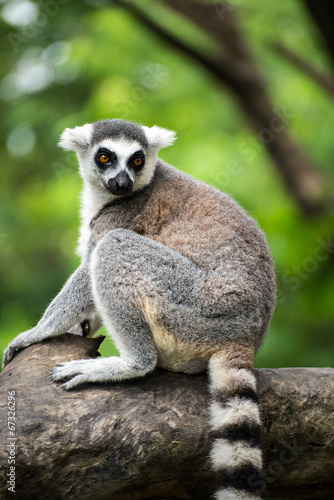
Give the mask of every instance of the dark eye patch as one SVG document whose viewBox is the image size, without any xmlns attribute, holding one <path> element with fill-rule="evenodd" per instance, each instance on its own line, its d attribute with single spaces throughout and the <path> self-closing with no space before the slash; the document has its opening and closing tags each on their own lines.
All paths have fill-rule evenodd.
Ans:
<svg viewBox="0 0 334 500">
<path fill-rule="evenodd" d="M 145 155 L 143 151 L 141 150 L 140 150 L 131 155 L 128 161 L 128 166 L 134 170 L 137 171 L 141 170 L 144 166 L 145 162 Z"/>
<path fill-rule="evenodd" d="M 117 157 L 115 153 L 105 148 L 100 148 L 97 152 L 95 156 L 95 162 L 99 168 L 105 168 L 110 166 L 116 163 L 117 159 Z"/>
</svg>

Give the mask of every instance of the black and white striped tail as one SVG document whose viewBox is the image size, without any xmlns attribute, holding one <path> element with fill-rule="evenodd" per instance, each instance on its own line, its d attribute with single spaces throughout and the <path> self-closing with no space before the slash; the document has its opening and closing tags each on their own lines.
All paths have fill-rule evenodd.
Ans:
<svg viewBox="0 0 334 500">
<path fill-rule="evenodd" d="M 236 359 L 230 359 L 222 353 L 218 353 L 211 358 L 209 366 L 210 376 L 210 388 L 212 396 L 211 411 L 211 426 L 214 438 L 213 446 L 211 452 L 211 458 L 214 470 L 219 471 L 221 478 L 219 488 L 215 496 L 215 500 L 259 500 L 263 491 L 262 466 L 262 457 L 260 444 L 261 425 L 256 390 L 256 381 L 250 363 L 241 362 Z"/>
</svg>

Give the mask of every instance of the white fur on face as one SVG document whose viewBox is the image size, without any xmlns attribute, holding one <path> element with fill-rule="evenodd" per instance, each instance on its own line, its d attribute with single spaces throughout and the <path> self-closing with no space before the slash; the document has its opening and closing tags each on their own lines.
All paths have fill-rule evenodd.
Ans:
<svg viewBox="0 0 334 500">
<path fill-rule="evenodd" d="M 136 141 L 123 139 L 103 139 L 100 143 L 95 145 L 94 148 L 90 149 L 90 141 L 92 136 L 94 124 L 86 124 L 72 129 L 66 128 L 60 138 L 59 144 L 63 149 L 76 151 L 79 159 L 80 171 L 85 183 L 83 198 L 89 193 L 89 213 L 93 212 L 94 198 L 96 203 L 96 211 L 104 204 L 114 199 L 113 194 L 103 192 L 104 188 L 103 183 L 116 175 L 122 170 L 126 170 L 134 183 L 133 187 L 133 191 L 138 190 L 149 184 L 153 175 L 159 149 L 170 146 L 174 142 L 176 135 L 174 131 L 169 130 L 156 126 L 150 127 L 142 126 L 148 145 L 146 156 L 145 166 L 140 172 L 136 173 L 127 168 L 127 159 L 138 150 L 143 149 L 140 143 Z M 118 159 L 117 165 L 116 169 L 107 169 L 96 176 L 96 171 L 94 163 L 94 155 L 100 147 L 104 147 L 115 153 Z"/>
<path fill-rule="evenodd" d="M 134 180 L 135 176 L 134 173 L 129 170 L 127 164 L 129 157 L 139 150 L 143 150 L 143 147 L 137 142 L 129 142 L 123 139 L 115 140 L 110 139 L 106 139 L 95 145 L 93 151 L 93 158 L 94 158 L 98 150 L 102 148 L 108 150 L 116 155 L 117 159 L 117 163 L 116 167 L 107 168 L 106 173 L 110 174 L 112 171 L 112 177 L 116 176 L 119 172 L 123 170 L 127 171 L 131 179 Z"/>
<path fill-rule="evenodd" d="M 104 148 L 116 154 L 117 158 L 117 165 L 106 169 L 105 172 L 101 172 L 100 177 L 106 182 L 111 178 L 116 176 L 121 171 L 126 171 L 133 182 L 133 192 L 138 190 L 149 184 L 154 173 L 155 166 L 158 159 L 156 150 L 149 149 L 148 151 L 145 151 L 141 144 L 135 141 L 130 142 L 123 139 L 118 140 L 106 139 L 95 145 L 93 150 L 89 155 L 89 159 L 87 158 L 83 161 L 82 172 L 83 178 L 89 182 L 94 181 L 94 175 L 96 178 L 96 168 L 93 164 L 95 155 L 100 148 Z M 128 160 L 133 154 L 140 150 L 144 151 L 145 157 L 145 164 L 142 170 L 136 172 L 128 167 Z M 117 198 L 109 192 L 105 195 L 108 196 L 110 201 Z M 102 185 L 101 189 L 105 189 Z"/>
<path fill-rule="evenodd" d="M 115 177 L 122 169 L 127 171 L 134 183 L 133 187 L 133 191 L 137 191 L 149 184 L 154 173 L 157 157 L 157 150 L 149 150 L 146 155 L 144 168 L 136 174 L 133 170 L 128 170 L 127 163 L 128 158 L 137 151 L 143 150 L 141 144 L 135 141 L 130 142 L 123 139 L 118 140 L 106 139 L 95 145 L 91 150 L 77 152 L 79 158 L 80 170 L 81 175 L 84 181 L 84 185 L 81 197 L 81 214 L 82 222 L 77 252 L 82 258 L 85 252 L 90 233 L 89 224 L 92 219 L 104 205 L 118 198 L 108 191 L 103 184 L 103 181 L 107 182 L 111 177 Z M 117 155 L 117 166 L 108 168 L 103 172 L 98 172 L 94 159 L 97 152 L 101 148 L 105 148 Z"/>
</svg>

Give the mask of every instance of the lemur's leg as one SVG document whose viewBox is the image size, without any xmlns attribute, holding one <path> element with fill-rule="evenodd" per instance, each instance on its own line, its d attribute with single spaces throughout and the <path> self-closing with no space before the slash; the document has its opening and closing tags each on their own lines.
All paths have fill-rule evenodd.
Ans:
<svg viewBox="0 0 334 500">
<path fill-rule="evenodd" d="M 157 362 L 157 353 L 145 312 L 145 304 L 167 304 L 171 302 L 184 304 L 188 301 L 191 308 L 191 291 L 196 275 L 196 266 L 186 258 L 161 244 L 130 231 L 120 229 L 109 232 L 99 243 L 93 252 L 91 264 L 91 273 L 92 289 L 96 308 L 120 353 L 120 357 L 103 358 L 88 360 L 75 360 L 56 367 L 53 372 L 53 380 L 57 381 L 67 378 L 71 378 L 63 387 L 69 389 L 85 382 L 105 382 L 125 380 L 142 376 L 153 370 Z"/>
<path fill-rule="evenodd" d="M 88 270 L 84 266 L 80 266 L 68 280 L 61 291 L 51 303 L 38 323 L 35 327 L 22 333 L 12 340 L 4 352 L 3 363 L 4 367 L 12 358 L 15 350 L 27 347 L 32 344 L 40 342 L 44 339 L 59 335 L 66 332 L 74 325 L 84 320 L 94 307 L 92 296 Z"/>
<path fill-rule="evenodd" d="M 256 380 L 252 370 L 254 358 L 254 349 L 244 345 L 231 343 L 213 355 L 209 362 L 210 388 L 213 399 L 211 406 L 211 422 L 212 432 L 215 439 L 211 453 L 211 458 L 214 469 L 220 472 L 221 480 L 215 499 L 219 500 L 227 499 L 234 500 L 259 500 L 265 488 L 265 484 L 262 474 L 262 456 L 260 446 L 261 425 L 256 388 Z"/>
</svg>

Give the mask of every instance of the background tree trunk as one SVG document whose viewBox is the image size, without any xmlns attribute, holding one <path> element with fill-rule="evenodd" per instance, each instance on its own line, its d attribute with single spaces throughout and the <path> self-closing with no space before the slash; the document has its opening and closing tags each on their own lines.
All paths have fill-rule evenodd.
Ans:
<svg viewBox="0 0 334 500">
<path fill-rule="evenodd" d="M 208 421 L 209 398 L 206 374 L 191 376 L 160 371 L 139 380 L 111 385 L 88 385 L 68 393 L 49 379 L 50 370 L 57 362 L 96 356 L 101 339 L 87 339 L 67 334 L 30 347 L 19 353 L 0 375 L 1 446 L 0 453 L 0 498 L 21 500 L 66 499 L 116 500 L 139 499 L 208 499 L 217 482 L 217 478 L 211 470 L 208 458 L 211 442 Z M 263 441 L 265 453 L 266 496 L 294 499 L 331 499 L 334 491 L 334 421 L 333 408 L 334 370 L 329 368 L 256 369 L 263 424 Z M 8 491 L 9 451 L 15 455 L 15 494 Z M 12 418 L 8 427 L 8 412 L 13 410 L 13 400 L 7 405 L 8 395 L 15 393 L 15 422 Z"/>
</svg>

